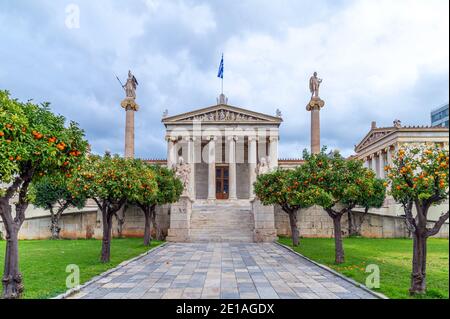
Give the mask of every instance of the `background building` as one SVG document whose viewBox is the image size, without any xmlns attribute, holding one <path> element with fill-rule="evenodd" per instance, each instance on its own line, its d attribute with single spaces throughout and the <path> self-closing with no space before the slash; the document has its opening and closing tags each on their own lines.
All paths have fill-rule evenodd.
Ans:
<svg viewBox="0 0 450 319">
<path fill-rule="evenodd" d="M 434 128 L 439 126 L 449 128 L 449 103 L 446 104 L 436 109 L 431 112 L 431 124 Z"/>
</svg>

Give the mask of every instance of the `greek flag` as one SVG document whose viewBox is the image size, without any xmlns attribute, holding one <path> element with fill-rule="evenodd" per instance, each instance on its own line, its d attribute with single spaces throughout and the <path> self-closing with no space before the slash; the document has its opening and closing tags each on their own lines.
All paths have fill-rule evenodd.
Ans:
<svg viewBox="0 0 450 319">
<path fill-rule="evenodd" d="M 224 73 L 224 58 L 222 53 L 222 58 L 220 64 L 218 73 L 217 77 L 223 79 Z"/>
</svg>

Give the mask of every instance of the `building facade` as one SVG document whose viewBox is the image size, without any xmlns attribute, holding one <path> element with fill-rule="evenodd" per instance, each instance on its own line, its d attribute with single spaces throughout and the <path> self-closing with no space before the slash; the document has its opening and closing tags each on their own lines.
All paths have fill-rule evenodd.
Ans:
<svg viewBox="0 0 450 319">
<path fill-rule="evenodd" d="M 449 128 L 449 105 L 448 103 L 436 109 L 431 112 L 431 126 L 436 127 L 441 126 L 439 127 L 444 127 Z"/>
<path fill-rule="evenodd" d="M 385 166 L 392 164 L 392 156 L 396 154 L 401 147 L 410 146 L 428 145 L 433 146 L 437 144 L 441 147 L 448 149 L 449 145 L 449 129 L 441 126 L 434 127 L 424 126 L 402 126 L 400 121 L 394 121 L 393 125 L 389 127 L 377 127 L 376 122 L 372 122 L 371 129 L 355 148 L 355 157 L 364 161 L 364 165 L 374 171 L 377 177 L 383 179 L 387 177 L 384 170 Z M 403 209 L 400 205 L 396 204 L 392 197 L 388 196 L 383 207 L 380 209 L 372 210 L 372 213 L 388 216 L 401 216 L 404 214 Z M 448 205 L 448 202 L 441 205 L 430 208 L 429 216 L 432 221 L 437 220 Z"/>
</svg>

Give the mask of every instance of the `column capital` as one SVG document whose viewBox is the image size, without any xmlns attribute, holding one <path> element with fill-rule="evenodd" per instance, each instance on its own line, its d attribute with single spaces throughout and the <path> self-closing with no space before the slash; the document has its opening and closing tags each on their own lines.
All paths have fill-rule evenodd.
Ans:
<svg viewBox="0 0 450 319">
<path fill-rule="evenodd" d="M 170 135 L 166 135 L 165 140 L 168 142 L 175 142 L 179 139 L 175 137 Z"/>
<path fill-rule="evenodd" d="M 185 135 L 184 140 L 189 142 L 190 141 L 196 141 L 197 138 L 194 136 L 186 136 Z"/>
<path fill-rule="evenodd" d="M 229 141 L 233 141 L 231 140 L 236 141 L 239 139 L 237 136 L 236 136 L 228 136 L 227 139 Z"/>
<path fill-rule="evenodd" d="M 270 142 L 275 142 L 279 141 L 279 136 L 270 136 L 269 139 Z"/>
<path fill-rule="evenodd" d="M 211 141 L 217 141 L 217 136 L 208 136 L 207 135 L 206 140 Z"/>
<path fill-rule="evenodd" d="M 257 136 L 253 135 L 249 135 L 248 138 L 249 143 L 251 141 L 257 141 L 258 140 Z"/>
</svg>

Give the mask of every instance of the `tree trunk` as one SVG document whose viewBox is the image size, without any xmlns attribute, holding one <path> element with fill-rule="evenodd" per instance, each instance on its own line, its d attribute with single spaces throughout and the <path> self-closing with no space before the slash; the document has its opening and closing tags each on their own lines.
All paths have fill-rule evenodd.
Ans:
<svg viewBox="0 0 450 319">
<path fill-rule="evenodd" d="M 292 240 L 293 246 L 295 247 L 299 246 L 299 231 L 297 225 L 297 212 L 296 210 L 289 212 L 290 228 L 291 226 Z"/>
<path fill-rule="evenodd" d="M 342 215 L 340 214 L 336 214 L 333 218 L 334 231 L 335 245 L 335 262 L 336 264 L 340 264 L 345 262 L 343 243 L 342 236 L 341 223 L 341 219 Z"/>
<path fill-rule="evenodd" d="M 101 262 L 104 263 L 108 263 L 110 260 L 110 248 L 111 244 L 112 226 L 112 215 L 108 213 L 108 208 L 106 208 L 105 211 L 102 211 L 103 229 L 102 249 L 101 254 Z"/>
<path fill-rule="evenodd" d="M 359 236 L 360 234 L 358 230 L 356 219 L 356 217 L 351 210 L 348 213 L 348 228 L 349 236 L 352 237 Z"/>
<path fill-rule="evenodd" d="M 54 240 L 59 240 L 60 238 L 60 233 L 61 229 L 59 226 L 59 216 L 55 215 L 51 217 L 51 224 L 50 228 L 51 234 L 51 239 Z"/>
<path fill-rule="evenodd" d="M 150 207 L 145 207 L 145 209 L 143 209 L 145 219 L 144 234 L 144 245 L 146 246 L 150 246 L 151 244 L 151 218 L 150 213 L 151 215 L 150 209 L 151 211 Z"/>
<path fill-rule="evenodd" d="M 16 299 L 21 298 L 24 289 L 23 285 L 22 276 L 19 269 L 18 241 L 18 235 L 19 227 L 15 227 L 17 226 L 13 224 L 11 225 L 5 225 L 6 231 L 6 241 L 7 239 L 6 248 L 5 261 L 3 279 L 2 278 L 3 286 L 3 299 Z"/>
<path fill-rule="evenodd" d="M 151 214 L 152 224 L 155 231 L 155 239 L 159 241 L 161 241 L 165 240 L 163 233 L 156 220 L 156 205 L 153 205 L 151 209 Z"/>
<path fill-rule="evenodd" d="M 418 231 L 413 233 L 413 254 L 412 269 L 410 295 L 421 294 L 426 294 L 426 269 L 427 247 L 427 236 L 419 233 Z"/>
</svg>

